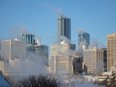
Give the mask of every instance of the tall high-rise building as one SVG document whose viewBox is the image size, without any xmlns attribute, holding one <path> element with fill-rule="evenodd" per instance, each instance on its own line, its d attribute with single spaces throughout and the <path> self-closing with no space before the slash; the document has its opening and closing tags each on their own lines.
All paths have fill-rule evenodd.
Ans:
<svg viewBox="0 0 116 87">
<path fill-rule="evenodd" d="M 84 49 L 88 48 L 88 47 L 90 44 L 90 37 L 89 33 L 84 32 L 80 32 L 79 34 L 78 32 L 78 46 L 80 49 Z"/>
<path fill-rule="evenodd" d="M 105 50 L 101 49 L 95 48 L 92 48 L 88 49 L 84 49 L 84 70 L 89 74 L 101 74 L 103 71 L 103 60 L 104 56 L 103 51 Z"/>
<path fill-rule="evenodd" d="M 20 34 L 20 40 L 25 43 L 28 44 L 33 44 L 34 46 L 35 42 L 35 35 L 33 35 L 29 33 L 22 33 L 24 34 Z"/>
<path fill-rule="evenodd" d="M 62 37 L 65 37 L 69 40 L 71 40 L 71 19 L 63 16 L 60 16 L 57 20 L 57 34 L 58 42 L 60 42 Z"/>
<path fill-rule="evenodd" d="M 116 69 L 116 34 L 109 34 L 111 35 L 107 35 L 107 70 L 110 71 L 114 66 Z"/>
</svg>

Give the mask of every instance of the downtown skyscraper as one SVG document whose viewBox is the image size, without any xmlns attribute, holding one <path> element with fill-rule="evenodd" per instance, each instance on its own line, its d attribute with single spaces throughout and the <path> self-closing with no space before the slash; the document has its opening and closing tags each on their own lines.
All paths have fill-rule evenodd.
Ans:
<svg viewBox="0 0 116 87">
<path fill-rule="evenodd" d="M 88 47 L 90 44 L 90 37 L 89 33 L 85 32 L 79 32 L 78 35 L 78 46 L 80 49 L 84 49 L 88 48 Z"/>
<path fill-rule="evenodd" d="M 115 69 L 116 67 L 116 34 L 114 33 L 115 34 L 111 34 L 107 35 L 107 69 L 108 71 L 112 71 L 114 67 Z"/>
<path fill-rule="evenodd" d="M 58 42 L 61 42 L 62 41 L 61 38 L 64 37 L 71 41 L 71 19 L 63 16 L 60 16 L 57 20 L 57 34 Z"/>
</svg>

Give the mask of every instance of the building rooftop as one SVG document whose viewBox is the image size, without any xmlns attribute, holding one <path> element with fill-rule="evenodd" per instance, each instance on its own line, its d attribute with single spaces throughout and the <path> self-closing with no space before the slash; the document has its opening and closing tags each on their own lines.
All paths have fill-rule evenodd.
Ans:
<svg viewBox="0 0 116 87">
<path fill-rule="evenodd" d="M 109 34 L 108 33 L 107 38 L 110 37 L 116 36 L 116 33 L 112 33 L 114 34 Z"/>
</svg>

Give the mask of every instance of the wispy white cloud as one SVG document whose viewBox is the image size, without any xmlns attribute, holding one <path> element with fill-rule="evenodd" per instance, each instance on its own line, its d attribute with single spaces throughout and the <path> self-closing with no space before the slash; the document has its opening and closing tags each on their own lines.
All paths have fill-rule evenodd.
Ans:
<svg viewBox="0 0 116 87">
<path fill-rule="evenodd" d="M 63 12 L 62 8 L 53 6 L 52 4 L 48 3 L 42 3 L 41 6 L 47 10 L 49 10 L 53 12 L 58 15 L 64 15 Z"/>
</svg>

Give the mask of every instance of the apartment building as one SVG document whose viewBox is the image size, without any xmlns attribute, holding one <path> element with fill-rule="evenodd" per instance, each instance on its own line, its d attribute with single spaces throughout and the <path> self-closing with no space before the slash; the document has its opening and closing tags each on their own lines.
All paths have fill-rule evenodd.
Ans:
<svg viewBox="0 0 116 87">
<path fill-rule="evenodd" d="M 84 69 L 86 72 L 86 73 L 91 74 L 99 74 L 103 72 L 103 56 L 104 58 L 103 53 L 103 49 L 93 48 L 89 48 L 91 49 L 85 49 L 84 52 L 84 61 L 83 65 Z"/>
<path fill-rule="evenodd" d="M 112 70 L 112 67 L 116 67 L 116 34 L 111 34 L 107 35 L 107 70 L 110 71 Z"/>
</svg>

